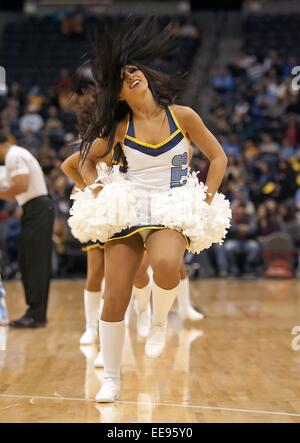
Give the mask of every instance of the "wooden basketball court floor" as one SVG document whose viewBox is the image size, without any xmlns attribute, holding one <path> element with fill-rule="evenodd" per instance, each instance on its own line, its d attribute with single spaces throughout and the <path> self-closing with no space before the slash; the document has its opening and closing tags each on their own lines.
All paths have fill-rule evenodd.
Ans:
<svg viewBox="0 0 300 443">
<path fill-rule="evenodd" d="M 122 372 L 122 390 L 120 400 L 114 404 L 97 404 L 93 399 L 100 386 L 102 370 L 94 370 L 93 361 L 97 353 L 97 346 L 79 347 L 79 339 L 84 327 L 82 295 L 84 281 L 56 281 L 52 283 L 49 308 L 49 323 L 47 328 L 34 330 L 16 330 L 0 327 L 0 422 L 104 422 L 109 423 L 132 422 L 174 422 L 300 422 L 300 352 L 292 349 L 292 329 L 300 323 L 300 280 L 259 280 L 255 281 L 199 280 L 191 283 L 193 303 L 203 309 L 207 316 L 202 322 L 193 323 L 180 321 L 175 309 L 170 313 L 167 347 L 163 355 L 158 359 L 150 360 L 144 356 L 144 340 L 138 338 L 135 329 L 135 316 L 133 312 L 127 333 Z M 25 306 L 20 282 L 11 282 L 6 284 L 8 305 L 11 319 L 23 314 Z"/>
</svg>

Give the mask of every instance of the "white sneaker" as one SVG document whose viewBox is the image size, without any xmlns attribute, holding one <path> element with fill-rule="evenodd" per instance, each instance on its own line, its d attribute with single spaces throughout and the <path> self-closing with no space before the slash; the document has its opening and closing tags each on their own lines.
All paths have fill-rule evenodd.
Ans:
<svg viewBox="0 0 300 443">
<path fill-rule="evenodd" d="M 137 331 L 140 337 L 147 337 L 148 334 L 150 329 L 151 323 L 151 311 L 150 304 L 148 304 L 146 309 L 142 311 L 139 311 L 138 308 L 136 309 L 137 315 Z"/>
<path fill-rule="evenodd" d="M 187 306 L 186 308 L 182 309 L 178 309 L 178 313 L 181 319 L 184 320 L 198 321 L 204 319 L 204 314 L 201 312 L 196 311 L 192 306 Z"/>
<path fill-rule="evenodd" d="M 162 325 L 153 324 L 150 329 L 146 342 L 145 347 L 145 353 L 147 357 L 152 358 L 157 358 L 163 351 L 165 346 L 167 329 L 167 321 Z"/>
<path fill-rule="evenodd" d="M 98 331 L 92 328 L 87 328 L 82 336 L 81 335 L 80 341 L 80 345 L 90 345 L 97 344 L 99 341 Z"/>
<path fill-rule="evenodd" d="M 96 398 L 96 402 L 103 403 L 110 403 L 115 401 L 119 398 L 120 388 L 120 382 L 119 380 L 111 379 L 105 379 L 103 383 L 100 390 L 97 394 L 95 400 Z"/>
<path fill-rule="evenodd" d="M 99 368 L 103 368 L 104 366 L 103 359 L 102 355 L 101 350 L 100 350 L 94 362 L 94 367 Z"/>
</svg>

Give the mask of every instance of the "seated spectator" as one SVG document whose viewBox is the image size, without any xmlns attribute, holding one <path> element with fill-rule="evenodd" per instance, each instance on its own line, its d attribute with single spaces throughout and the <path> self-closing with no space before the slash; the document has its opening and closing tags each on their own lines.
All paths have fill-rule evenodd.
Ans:
<svg viewBox="0 0 300 443">
<path fill-rule="evenodd" d="M 70 91 L 73 89 L 74 85 L 69 73 L 67 69 L 62 69 L 59 74 L 59 76 L 56 84 L 58 92 L 64 92 L 65 90 Z"/>
<path fill-rule="evenodd" d="M 289 55 L 284 63 L 282 67 L 281 73 L 283 77 L 290 77 L 291 75 L 292 70 L 294 66 L 297 66 L 297 60 L 295 56 L 291 55 Z"/>
<path fill-rule="evenodd" d="M 212 85 L 214 89 L 220 93 L 223 93 L 232 90 L 234 86 L 234 80 L 232 76 L 226 68 L 227 67 L 221 66 L 213 76 L 212 81 Z"/>
<path fill-rule="evenodd" d="M 19 130 L 19 105 L 17 100 L 13 98 L 9 98 L 5 107 L 0 113 L 0 125 L 1 127 L 6 129 L 8 133 L 12 133 L 16 135 L 18 134 Z"/>
<path fill-rule="evenodd" d="M 62 5 L 59 5 L 53 12 L 51 18 L 54 23 L 61 23 L 64 18 L 68 15 L 69 11 L 69 10 Z"/>
<path fill-rule="evenodd" d="M 38 112 L 41 110 L 44 99 L 43 95 L 41 93 L 39 86 L 35 85 L 30 90 L 27 96 L 27 102 L 29 106 L 32 105 L 34 106 L 37 112 Z"/>
<path fill-rule="evenodd" d="M 41 137 L 39 133 L 35 133 L 31 130 L 26 130 L 18 140 L 19 145 L 24 147 L 28 150 L 35 156 L 37 156 L 39 149 L 41 145 L 42 141 Z"/>
<path fill-rule="evenodd" d="M 176 35 L 182 37 L 186 37 L 194 39 L 199 39 L 200 37 L 200 32 L 198 28 L 194 23 L 192 17 L 188 17 L 184 23 L 177 29 Z"/>
<path fill-rule="evenodd" d="M 241 205 L 245 205 L 245 207 L 246 213 L 252 216 L 255 216 L 256 212 L 255 206 L 254 205 L 252 201 L 250 201 L 249 196 L 248 190 L 245 186 L 244 189 L 241 185 L 236 187 L 237 188 L 233 190 L 233 197 L 231 205 L 232 210 L 239 207 Z"/>
<path fill-rule="evenodd" d="M 266 202 L 258 206 L 257 213 L 257 240 L 260 241 L 265 237 L 275 232 L 279 232 L 281 229 L 279 221 L 277 215 L 270 211 L 269 212 Z"/>
<path fill-rule="evenodd" d="M 45 122 L 45 133 L 49 138 L 51 142 L 51 146 L 55 149 L 57 150 L 60 148 L 64 134 L 64 130 L 63 123 L 59 117 L 59 114 L 57 108 L 53 106 L 50 106 L 47 113 L 48 117 Z"/>
<path fill-rule="evenodd" d="M 75 34 L 79 35 L 83 33 L 83 10 L 81 6 L 76 7 L 73 11 L 67 11 L 64 15 L 61 20 L 61 30 L 62 34 Z"/>
<path fill-rule="evenodd" d="M 257 228 L 256 216 L 248 214 L 246 203 L 240 203 L 232 212 L 232 222 L 228 234 L 227 240 L 225 240 L 224 245 L 225 250 L 228 262 L 229 272 L 230 276 L 235 277 L 242 275 L 246 277 L 251 277 L 256 276 L 258 262 L 259 260 L 260 248 L 258 243 L 255 239 Z M 243 269 L 240 269 L 239 262 L 240 264 L 240 257 L 243 257 Z"/>
<path fill-rule="evenodd" d="M 296 146 L 298 142 L 299 144 L 300 138 L 300 123 L 298 118 L 296 114 L 292 113 L 290 113 L 287 118 L 287 120 L 284 125 L 284 137 L 287 142 L 288 143 L 294 146 Z"/>
<path fill-rule="evenodd" d="M 293 198 L 296 192 L 297 188 L 296 177 L 296 173 L 289 162 L 281 158 L 278 163 L 275 178 L 276 183 L 278 191 L 277 192 L 277 196 L 278 200 L 282 201 L 288 199 Z"/>
<path fill-rule="evenodd" d="M 240 143 L 239 143 L 236 135 L 235 134 L 231 134 L 226 137 L 223 138 L 222 142 L 222 146 L 224 150 L 227 155 L 233 155 L 237 157 L 241 154 L 241 147 Z"/>
<path fill-rule="evenodd" d="M 227 277 L 228 275 L 228 262 L 224 245 L 214 244 L 206 251 L 206 252 L 213 268 L 216 270 L 216 275 L 222 278 Z"/>
<path fill-rule="evenodd" d="M 50 145 L 49 137 L 46 137 L 44 140 L 42 145 L 38 153 L 37 158 L 44 172 L 47 176 L 56 166 L 57 161 L 56 157 L 56 153 L 55 151 Z"/>
<path fill-rule="evenodd" d="M 300 248 L 300 220 L 297 214 L 296 207 L 295 203 L 293 199 L 290 199 L 285 202 L 281 204 L 279 209 L 282 217 L 282 225 L 281 227 L 283 232 L 285 232 L 290 235 L 294 243 L 295 248 L 299 250 Z"/>
<path fill-rule="evenodd" d="M 264 163 L 268 165 L 269 171 L 273 176 L 276 171 L 277 166 L 280 149 L 279 144 L 275 141 L 271 135 L 266 133 L 262 133 L 261 136 L 261 143 L 259 144 L 260 154 L 260 160 Z"/>
<path fill-rule="evenodd" d="M 37 109 L 33 104 L 29 105 L 26 112 L 20 119 L 20 129 L 23 134 L 27 131 L 30 130 L 34 133 L 35 133 L 39 132 L 42 128 L 44 124 L 42 117 L 37 113 Z"/>
<path fill-rule="evenodd" d="M 295 148 L 295 144 L 290 143 L 290 141 L 288 138 L 284 138 L 282 141 L 280 149 L 280 157 L 285 160 L 290 160 L 294 155 L 296 150 Z"/>
<path fill-rule="evenodd" d="M 253 59 L 251 64 L 247 67 L 247 74 L 251 83 L 255 83 L 259 81 L 262 78 L 265 71 L 265 69 L 261 63 L 256 59 Z"/>
<path fill-rule="evenodd" d="M 9 88 L 8 97 L 12 99 L 16 102 L 18 109 L 20 109 L 22 112 L 25 104 L 25 94 L 19 82 L 13 82 Z"/>
<path fill-rule="evenodd" d="M 233 65 L 237 67 L 242 69 L 244 71 L 252 65 L 256 61 L 256 57 L 253 55 L 249 55 L 244 52 L 245 51 L 240 51 L 238 55 L 234 61 L 233 60 Z"/>
</svg>

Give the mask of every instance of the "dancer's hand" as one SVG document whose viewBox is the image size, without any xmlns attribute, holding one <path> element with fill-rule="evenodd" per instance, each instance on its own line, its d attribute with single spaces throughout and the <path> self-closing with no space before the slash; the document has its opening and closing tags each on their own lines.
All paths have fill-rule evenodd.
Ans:
<svg viewBox="0 0 300 443">
<path fill-rule="evenodd" d="M 210 193 L 206 193 L 206 197 L 204 201 L 209 205 L 211 204 L 213 199 L 213 195 Z"/>
<path fill-rule="evenodd" d="M 95 198 L 101 190 L 102 190 L 103 186 L 104 185 L 97 183 L 95 183 L 87 187 L 92 191 L 92 193 L 94 194 Z"/>
</svg>

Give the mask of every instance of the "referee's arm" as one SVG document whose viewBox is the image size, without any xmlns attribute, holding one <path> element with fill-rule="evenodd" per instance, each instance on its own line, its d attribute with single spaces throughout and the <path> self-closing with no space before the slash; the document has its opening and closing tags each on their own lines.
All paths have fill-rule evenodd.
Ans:
<svg viewBox="0 0 300 443">
<path fill-rule="evenodd" d="M 0 190 L 0 200 L 5 200 L 10 201 L 15 199 L 16 195 L 23 193 L 27 191 L 29 186 L 29 174 L 21 174 L 15 176 L 11 178 L 11 182 L 12 182 L 10 186 L 2 190 Z"/>
</svg>

